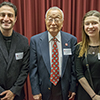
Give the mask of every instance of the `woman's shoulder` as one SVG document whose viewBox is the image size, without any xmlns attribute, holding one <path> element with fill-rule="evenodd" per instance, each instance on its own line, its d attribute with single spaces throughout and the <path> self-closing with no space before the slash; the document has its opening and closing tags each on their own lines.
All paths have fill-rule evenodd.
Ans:
<svg viewBox="0 0 100 100">
<path fill-rule="evenodd" d="M 78 48 L 82 47 L 82 42 L 80 42 L 76 44 L 76 49 L 80 49 Z"/>
<path fill-rule="evenodd" d="M 75 54 L 79 55 L 80 49 L 81 51 L 82 43 L 83 42 L 80 42 L 76 44 L 75 50 Z"/>
</svg>

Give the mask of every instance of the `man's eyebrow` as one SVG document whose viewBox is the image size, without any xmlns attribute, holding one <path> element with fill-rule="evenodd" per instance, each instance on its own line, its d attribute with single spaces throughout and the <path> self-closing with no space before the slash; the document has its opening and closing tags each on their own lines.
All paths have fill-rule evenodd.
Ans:
<svg viewBox="0 0 100 100">
<path fill-rule="evenodd" d="M 58 16 L 54 16 L 57 17 L 62 17 L 60 15 L 56 15 Z M 48 15 L 48 17 L 53 17 L 50 15 Z"/>
<path fill-rule="evenodd" d="M 0 14 L 14 14 L 10 12 L 7 13 L 3 12 L 2 12 L 0 12 Z"/>
</svg>

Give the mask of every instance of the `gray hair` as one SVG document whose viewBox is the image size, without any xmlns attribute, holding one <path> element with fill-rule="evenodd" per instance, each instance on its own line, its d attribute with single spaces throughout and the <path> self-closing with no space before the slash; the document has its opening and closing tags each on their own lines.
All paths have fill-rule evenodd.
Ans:
<svg viewBox="0 0 100 100">
<path fill-rule="evenodd" d="M 47 12 L 48 14 L 49 10 L 59 10 L 61 12 L 62 16 L 62 21 L 64 19 L 64 15 L 63 11 L 59 8 L 55 6 L 50 8 L 46 11 L 45 18 L 47 17 Z"/>
</svg>

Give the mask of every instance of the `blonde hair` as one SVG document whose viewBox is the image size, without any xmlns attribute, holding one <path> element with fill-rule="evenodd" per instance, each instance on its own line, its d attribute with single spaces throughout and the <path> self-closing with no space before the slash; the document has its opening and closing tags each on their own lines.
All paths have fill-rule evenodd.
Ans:
<svg viewBox="0 0 100 100">
<path fill-rule="evenodd" d="M 87 12 L 83 18 L 82 25 L 82 41 L 77 44 L 80 44 L 80 49 L 79 47 L 80 52 L 79 53 L 79 57 L 82 57 L 84 53 L 87 54 L 88 45 L 89 41 L 89 37 L 86 33 L 84 29 L 84 22 L 85 18 L 91 16 L 95 16 L 99 18 L 99 22 L 100 20 L 100 13 L 99 12 L 95 10 L 90 10 L 92 11 Z M 99 49 L 99 51 L 100 51 L 100 50 Z"/>
</svg>

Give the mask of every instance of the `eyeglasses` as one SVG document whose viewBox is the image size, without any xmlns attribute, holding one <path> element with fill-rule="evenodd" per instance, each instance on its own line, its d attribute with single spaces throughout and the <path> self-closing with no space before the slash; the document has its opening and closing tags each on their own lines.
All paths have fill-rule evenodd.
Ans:
<svg viewBox="0 0 100 100">
<path fill-rule="evenodd" d="M 56 23 L 58 23 L 62 20 L 58 18 L 48 18 L 47 21 L 51 23 L 54 21 Z"/>
</svg>

